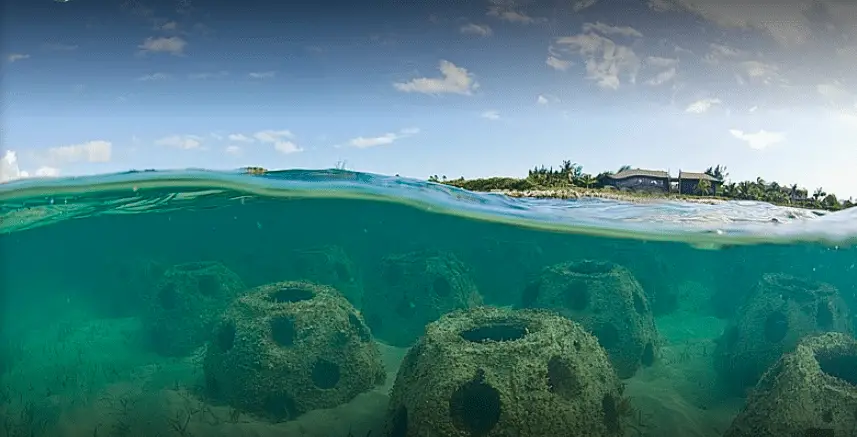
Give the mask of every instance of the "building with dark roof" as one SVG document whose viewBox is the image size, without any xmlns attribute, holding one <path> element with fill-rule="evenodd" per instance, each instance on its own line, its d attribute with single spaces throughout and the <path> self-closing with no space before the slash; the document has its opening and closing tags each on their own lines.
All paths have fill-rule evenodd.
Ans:
<svg viewBox="0 0 857 437">
<path fill-rule="evenodd" d="M 625 189 L 639 191 L 655 191 L 668 192 L 670 189 L 670 177 L 668 172 L 664 171 L 637 169 L 630 169 L 606 176 L 605 185 L 612 186 L 618 189 Z"/>
<path fill-rule="evenodd" d="M 681 194 L 697 194 L 697 188 L 701 180 L 705 180 L 709 182 L 711 187 L 706 194 L 713 195 L 719 188 L 723 184 L 722 180 L 705 173 L 686 172 L 680 171 L 677 184 L 678 186 L 678 192 Z"/>
</svg>

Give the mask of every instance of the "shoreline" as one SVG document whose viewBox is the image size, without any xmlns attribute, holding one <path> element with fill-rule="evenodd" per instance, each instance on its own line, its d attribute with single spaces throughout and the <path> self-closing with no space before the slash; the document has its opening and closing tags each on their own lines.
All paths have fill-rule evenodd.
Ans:
<svg viewBox="0 0 857 437">
<path fill-rule="evenodd" d="M 498 189 L 487 191 L 488 193 L 501 194 L 511 197 L 518 198 L 539 198 L 562 199 L 598 198 L 603 199 L 637 203 L 646 203 L 664 201 L 677 201 L 690 203 L 716 205 L 728 202 L 728 200 L 719 198 L 707 197 L 689 197 L 678 195 L 671 195 L 667 194 L 661 195 L 631 194 L 615 191 L 611 191 L 592 189 L 573 189 L 565 188 L 563 189 L 521 190 L 516 190 Z"/>
</svg>

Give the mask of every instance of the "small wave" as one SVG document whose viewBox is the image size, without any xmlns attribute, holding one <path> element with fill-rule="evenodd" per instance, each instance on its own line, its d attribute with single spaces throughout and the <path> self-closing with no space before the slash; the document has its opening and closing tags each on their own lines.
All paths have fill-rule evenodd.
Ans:
<svg viewBox="0 0 857 437">
<path fill-rule="evenodd" d="M 772 205 L 764 202 L 731 201 L 709 204 L 666 200 L 641 203 L 595 198 L 582 198 L 573 200 L 518 198 L 492 193 L 476 193 L 445 185 L 407 178 L 331 169 L 327 170 L 289 170 L 251 174 L 244 171 L 223 172 L 202 170 L 156 171 L 152 170 L 69 178 L 19 180 L 0 184 L 0 233 L 7 233 L 55 223 L 65 220 L 109 214 L 134 214 L 216 208 L 242 202 L 281 198 L 341 198 L 400 203 L 433 212 L 553 231 L 616 237 L 689 242 L 700 248 L 717 248 L 728 245 L 767 243 L 816 242 L 843 244 L 857 242 L 857 208 L 833 213 Z"/>
</svg>

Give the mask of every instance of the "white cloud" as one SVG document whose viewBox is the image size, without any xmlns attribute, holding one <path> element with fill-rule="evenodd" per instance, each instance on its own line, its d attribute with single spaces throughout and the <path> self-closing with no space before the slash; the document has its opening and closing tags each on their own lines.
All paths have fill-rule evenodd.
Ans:
<svg viewBox="0 0 857 437">
<path fill-rule="evenodd" d="M 649 66 L 663 68 L 668 68 L 676 66 L 678 62 L 678 59 L 652 56 L 646 57 L 645 63 Z"/>
<path fill-rule="evenodd" d="M 537 99 L 537 103 L 543 105 L 545 105 L 549 103 L 548 99 L 543 95 L 538 95 Z"/>
<path fill-rule="evenodd" d="M 613 26 L 605 24 L 601 22 L 594 23 L 584 23 L 582 27 L 582 33 L 597 32 L 606 35 L 616 35 L 639 38 L 643 37 L 643 34 L 630 26 Z"/>
<path fill-rule="evenodd" d="M 80 144 L 65 146 L 55 147 L 48 150 L 50 157 L 54 160 L 62 162 L 72 162 L 85 161 L 94 163 L 101 162 L 110 162 L 112 154 L 112 143 L 104 140 L 96 140 Z"/>
<path fill-rule="evenodd" d="M 357 137 L 350 140 L 347 144 L 348 146 L 362 149 L 367 148 L 391 144 L 401 139 L 417 134 L 420 130 L 417 128 L 407 128 L 401 130 L 397 133 L 391 132 L 375 137 Z"/>
<path fill-rule="evenodd" d="M 547 57 L 546 63 L 547 65 L 557 70 L 564 71 L 568 70 L 568 69 L 573 63 L 570 61 L 563 60 L 556 57 L 552 55 Z"/>
<path fill-rule="evenodd" d="M 242 154 L 243 150 L 238 146 L 234 145 L 230 145 L 225 148 L 224 151 L 226 154 L 234 156 L 238 156 Z"/>
<path fill-rule="evenodd" d="M 203 137 L 193 135 L 173 135 L 162 138 L 155 141 L 156 145 L 172 147 L 189 150 L 199 148 L 202 144 Z"/>
<path fill-rule="evenodd" d="M 705 98 L 692 103 L 684 110 L 689 113 L 699 114 L 707 112 L 713 105 L 720 104 L 722 100 L 715 98 Z"/>
<path fill-rule="evenodd" d="M 7 149 L 2 159 L 0 159 L 0 183 L 18 179 L 27 176 L 26 172 L 21 171 L 18 165 L 16 152 Z"/>
<path fill-rule="evenodd" d="M 43 166 L 38 168 L 35 173 L 35 177 L 58 177 L 60 174 L 60 170 L 56 168 L 47 166 Z"/>
<path fill-rule="evenodd" d="M 484 112 L 479 116 L 491 120 L 499 120 L 500 118 L 499 112 L 496 110 L 489 110 Z"/>
<path fill-rule="evenodd" d="M 290 139 L 295 137 L 289 130 L 265 130 L 254 133 L 253 137 L 257 140 L 264 143 L 275 143 L 284 139 Z"/>
<path fill-rule="evenodd" d="M 176 36 L 170 37 L 150 37 L 145 39 L 138 47 L 142 53 L 168 53 L 174 55 L 183 55 L 187 42 L 183 39 Z"/>
<path fill-rule="evenodd" d="M 276 73 L 275 71 L 265 71 L 263 72 L 252 72 L 248 74 L 249 77 L 255 79 L 269 79 L 275 77 Z"/>
<path fill-rule="evenodd" d="M 511 22 L 509 23 L 523 24 L 527 25 L 536 23 L 538 20 L 522 12 L 515 10 L 497 6 L 492 6 L 486 15 L 492 16 L 504 21 Z"/>
<path fill-rule="evenodd" d="M 169 21 L 159 26 L 159 29 L 165 31 L 173 31 L 177 30 L 178 26 L 177 22 L 173 21 Z"/>
<path fill-rule="evenodd" d="M 460 32 L 464 34 L 476 35 L 486 37 L 493 35 L 493 31 L 489 26 L 485 25 L 481 25 L 470 23 L 465 25 L 460 28 Z"/>
<path fill-rule="evenodd" d="M 218 78 L 222 78 L 227 76 L 230 74 L 226 71 L 222 70 L 217 72 L 211 72 L 193 73 L 188 75 L 189 79 L 197 80 L 201 80 Z"/>
<path fill-rule="evenodd" d="M 857 96 L 853 93 L 847 90 L 841 82 L 837 81 L 830 82 L 819 84 L 816 87 L 817 92 L 822 95 L 828 104 L 838 107 L 842 107 L 846 108 L 853 105 L 857 100 Z"/>
<path fill-rule="evenodd" d="M 170 77 L 169 75 L 164 73 L 158 72 L 155 73 L 146 75 L 137 78 L 138 81 L 157 81 L 169 79 Z"/>
<path fill-rule="evenodd" d="M 17 61 L 27 59 L 31 57 L 29 54 L 16 53 L 12 53 L 8 55 L 7 56 L 7 62 L 12 63 L 16 62 Z"/>
<path fill-rule="evenodd" d="M 748 52 L 722 44 L 712 43 L 709 46 L 709 50 L 703 58 L 703 61 L 713 64 L 719 64 L 722 60 L 747 57 Z"/>
<path fill-rule="evenodd" d="M 434 95 L 438 94 L 447 93 L 466 95 L 470 95 L 479 85 L 475 80 L 472 74 L 468 72 L 465 68 L 459 67 L 447 60 L 440 60 L 439 67 L 442 77 L 429 78 L 427 77 L 413 79 L 407 82 L 393 84 L 396 89 L 403 92 L 415 92 Z"/>
<path fill-rule="evenodd" d="M 555 40 L 555 45 L 563 50 L 577 54 L 585 60 L 587 78 L 596 82 L 600 87 L 610 89 L 618 89 L 621 83 L 620 76 L 624 75 L 632 83 L 636 83 L 636 77 L 641 65 L 641 61 L 631 48 L 626 46 L 617 44 L 608 38 L 593 32 L 589 32 L 572 36 L 562 37 Z"/>
<path fill-rule="evenodd" d="M 284 154 L 294 153 L 303 151 L 304 150 L 291 140 L 295 136 L 288 130 L 265 130 L 254 133 L 253 137 L 260 142 L 273 145 L 274 149 Z"/>
<path fill-rule="evenodd" d="M 579 0 L 574 2 L 572 8 L 574 12 L 579 12 L 592 6 L 598 2 L 598 0 Z"/>
<path fill-rule="evenodd" d="M 811 21 L 809 12 L 814 7 L 826 8 L 832 17 L 851 17 L 851 23 L 843 23 L 845 27 L 854 25 L 853 17 L 857 15 L 857 6 L 852 2 L 843 2 L 835 0 L 785 0 L 774 3 L 768 0 L 725 1 L 721 0 L 650 0 L 650 6 L 657 10 L 687 10 L 723 27 L 752 28 L 760 30 L 768 34 L 783 45 L 793 45 L 805 43 L 813 37 L 813 28 L 816 24 Z"/>
<path fill-rule="evenodd" d="M 247 136 L 243 134 L 237 133 L 239 134 L 231 134 L 227 137 L 230 141 L 246 143 L 251 143 L 255 141 L 254 139 Z"/>
<path fill-rule="evenodd" d="M 763 130 L 761 130 L 755 133 L 749 133 L 736 129 L 730 129 L 729 131 L 732 136 L 747 143 L 750 148 L 757 150 L 762 150 L 785 140 L 785 134 L 781 132 L 770 132 Z"/>
<path fill-rule="evenodd" d="M 653 86 L 661 85 L 674 79 L 677 73 L 676 68 L 672 67 L 659 73 L 652 78 L 646 81 L 646 84 Z"/>
</svg>

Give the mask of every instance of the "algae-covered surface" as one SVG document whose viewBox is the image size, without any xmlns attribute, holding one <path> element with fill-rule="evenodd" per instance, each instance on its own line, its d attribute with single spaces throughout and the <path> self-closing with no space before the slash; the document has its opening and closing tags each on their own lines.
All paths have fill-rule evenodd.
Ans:
<svg viewBox="0 0 857 437">
<path fill-rule="evenodd" d="M 851 344 L 857 323 L 857 217 L 852 210 L 825 215 L 756 203 L 684 204 L 674 202 L 631 204 L 599 199 L 531 200 L 476 193 L 407 179 L 341 171 L 288 171 L 257 175 L 192 171 L 128 173 L 84 178 L 19 181 L 0 185 L 0 436 L 421 436 L 484 437 L 560 435 L 695 436 L 751 435 L 759 429 L 805 435 L 853 435 L 850 409 L 857 393 L 857 356 L 854 347 L 810 345 Z M 818 405 L 790 410 L 788 425 L 761 423 L 770 405 Z"/>
</svg>

